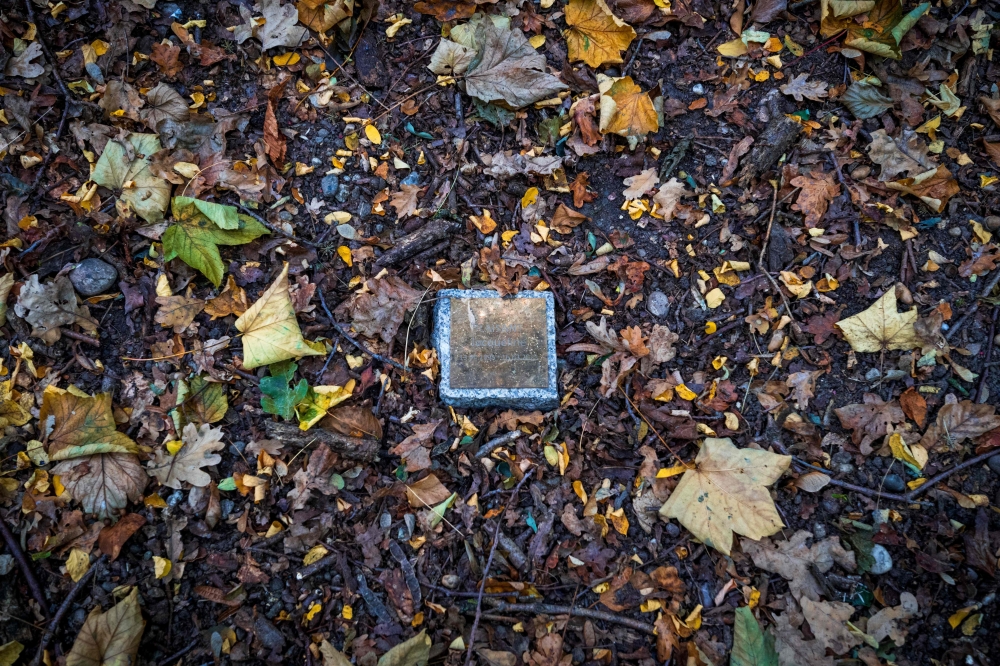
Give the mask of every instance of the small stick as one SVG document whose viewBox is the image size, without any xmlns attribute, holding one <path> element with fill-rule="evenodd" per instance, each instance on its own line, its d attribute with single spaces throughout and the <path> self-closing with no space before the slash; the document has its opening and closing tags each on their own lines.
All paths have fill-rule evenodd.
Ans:
<svg viewBox="0 0 1000 666">
<path fill-rule="evenodd" d="M 1000 306 L 994 306 L 989 335 L 987 341 L 987 354 L 981 369 L 981 374 L 976 393 L 976 402 L 981 404 L 985 402 L 986 383 L 994 347 L 995 345 L 994 340 L 996 333 L 997 321 L 1000 314 Z"/>
<path fill-rule="evenodd" d="M 495 438 L 482 445 L 475 453 L 474 458 L 479 459 L 487 457 L 496 449 L 502 446 L 505 446 L 513 442 L 521 436 L 522 432 L 516 429 L 515 430 Z"/>
<path fill-rule="evenodd" d="M 485 586 L 498 544 L 502 523 L 501 516 L 498 515 L 490 551 L 479 587 L 474 620 L 470 633 L 468 646 L 464 666 L 470 666 L 472 659 L 472 654 L 476 634 L 482 613 L 482 603 Z M 515 500 L 521 487 L 533 473 L 534 467 L 525 474 L 512 490 L 510 497 Z"/>
<path fill-rule="evenodd" d="M 199 637 L 177 652 L 170 656 L 161 660 L 157 664 L 157 666 L 167 666 L 173 663 L 193 650 L 200 644 L 201 639 Z"/>
<path fill-rule="evenodd" d="M 4 519 L 0 518 L 0 533 L 9 550 L 18 564 L 25 578 L 33 597 L 39 605 L 41 613 L 48 614 L 48 603 L 40 585 L 31 568 L 30 564 L 16 539 Z"/>
<path fill-rule="evenodd" d="M 88 336 L 71 330 L 62 329 L 62 334 L 72 339 L 93 346 L 98 347 L 102 346 L 100 340 Z"/>
<path fill-rule="evenodd" d="M 540 603 L 523 604 L 519 603 L 491 602 L 492 610 L 500 612 L 515 612 L 560 615 L 567 615 L 592 619 L 623 625 L 649 635 L 655 635 L 654 626 L 617 614 L 589 609 Z"/>
<path fill-rule="evenodd" d="M 916 497 L 925 492 L 951 475 L 957 472 L 975 465 L 997 454 L 997 450 L 990 450 L 955 466 L 950 469 L 936 475 L 917 488 L 906 494 L 906 497 L 911 501 Z"/>
<path fill-rule="evenodd" d="M 287 233 L 274 225 L 269 223 L 250 209 L 241 204 L 237 204 L 238 208 L 251 217 L 260 223 L 272 232 L 300 244 L 313 248 L 320 247 L 317 243 L 303 239 L 292 234 Z"/>
<path fill-rule="evenodd" d="M 62 603 L 43 636 L 31 665 L 38 666 L 42 663 L 45 651 L 55 636 L 62 621 L 76 597 L 100 568 L 102 569 L 107 559 L 107 555 L 102 555 L 75 584 Z"/>
<path fill-rule="evenodd" d="M 337 554 L 330 554 L 311 564 L 306 566 L 298 572 L 296 574 L 296 580 L 303 580 L 337 563 Z"/>
<path fill-rule="evenodd" d="M 52 67 L 52 72 L 57 84 L 65 99 L 65 103 L 68 107 L 69 102 L 73 97 L 61 75 L 58 68 L 58 61 L 51 50 L 41 31 L 41 24 L 38 20 L 35 13 L 34 5 L 32 0 L 25 0 L 24 4 L 26 8 L 29 20 L 32 24 L 36 26 L 38 40 L 47 60 Z"/>
<path fill-rule="evenodd" d="M 829 480 L 829 485 L 839 487 L 876 499 L 884 499 L 910 503 L 912 501 L 905 495 L 884 492 L 880 490 L 873 490 L 869 488 L 831 478 Z M 817 467 L 797 457 L 792 456 L 793 462 L 808 470 L 825 474 L 831 476 L 831 471 Z M 778 446 L 776 442 L 771 442 L 780 450 L 784 450 L 784 448 Z"/>
<path fill-rule="evenodd" d="M 946 340 L 950 340 L 965 323 L 978 311 L 979 305 L 979 298 L 988 296 L 992 290 L 1000 281 L 1000 270 L 996 270 L 992 278 L 984 287 L 979 296 L 971 303 L 963 316 L 954 326 L 949 329 L 945 335 Z"/>
</svg>

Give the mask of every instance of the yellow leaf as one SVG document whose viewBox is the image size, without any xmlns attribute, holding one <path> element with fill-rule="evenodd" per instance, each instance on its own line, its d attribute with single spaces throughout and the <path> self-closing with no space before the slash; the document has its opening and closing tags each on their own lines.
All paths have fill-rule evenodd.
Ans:
<svg viewBox="0 0 1000 666">
<path fill-rule="evenodd" d="M 344 619 L 349 620 L 353 619 L 353 608 L 349 605 L 344 605 L 342 611 L 341 615 Z"/>
<path fill-rule="evenodd" d="M 705 301 L 709 308 L 714 309 L 719 307 L 725 300 L 725 295 L 720 288 L 717 287 L 708 292 L 705 296 Z"/>
<path fill-rule="evenodd" d="M 624 509 L 620 508 L 611 512 L 610 507 L 609 508 L 607 516 L 610 520 L 616 531 L 622 535 L 627 537 L 629 526 L 629 522 L 624 513 Z"/>
<path fill-rule="evenodd" d="M 378 129 L 373 125 L 369 124 L 364 127 L 365 134 L 369 141 L 376 145 L 380 145 L 382 142 L 382 138 L 380 133 Z"/>
<path fill-rule="evenodd" d="M 583 504 L 586 504 L 588 500 L 587 494 L 581 481 L 575 480 L 572 485 L 574 491 Z"/>
<path fill-rule="evenodd" d="M 66 561 L 66 569 L 71 578 L 75 582 L 79 581 L 90 568 L 90 555 L 85 551 L 78 548 L 72 548 Z"/>
<path fill-rule="evenodd" d="M 678 464 L 668 468 L 659 469 L 656 475 L 657 479 L 668 478 L 681 474 L 688 470 L 688 467 L 682 464 Z"/>
<path fill-rule="evenodd" d="M 651 132 L 657 131 L 659 127 L 658 116 L 648 92 L 643 92 L 639 86 L 635 84 L 631 78 L 626 76 L 613 82 L 605 92 L 605 85 L 601 85 L 602 91 L 600 99 L 600 132 L 605 133 L 613 133 L 625 137 L 642 137 Z"/>
<path fill-rule="evenodd" d="M 469 218 L 478 230 L 485 235 L 491 234 L 496 228 L 496 222 L 492 217 L 490 211 L 487 209 L 483 209 L 483 214 L 480 216 L 470 215 Z"/>
<path fill-rule="evenodd" d="M 275 281 L 249 309 L 235 321 L 236 327 L 243 334 L 242 338 L 244 354 L 243 366 L 249 369 L 267 365 L 289 359 L 322 354 L 306 344 L 301 333 L 289 293 L 288 274 L 288 264 L 286 261 L 281 273 Z"/>
<path fill-rule="evenodd" d="M 111 395 L 107 393 L 91 396 L 73 387 L 66 391 L 50 385 L 45 388 L 39 421 L 49 427 L 48 452 L 51 461 L 58 461 L 104 453 L 138 453 L 138 447 L 129 437 L 118 431 L 112 411 Z"/>
<path fill-rule="evenodd" d="M 949 617 L 948 622 L 953 629 L 957 629 L 958 627 L 969 614 L 978 609 L 978 605 L 970 606 L 960 609 Z"/>
<path fill-rule="evenodd" d="M 169 575 L 172 569 L 172 563 L 170 559 L 157 556 L 153 556 L 155 579 L 161 579 Z"/>
<path fill-rule="evenodd" d="M 735 39 L 721 44 L 717 47 L 719 54 L 725 57 L 739 57 L 745 55 L 749 49 L 746 44 L 739 36 Z"/>
<path fill-rule="evenodd" d="M 692 401 L 697 398 L 697 394 L 690 390 L 684 383 L 676 385 L 675 389 L 677 396 L 685 400 Z"/>
<path fill-rule="evenodd" d="M 899 433 L 893 433 L 889 439 L 889 445 L 893 456 L 897 459 L 910 464 L 922 470 L 928 459 L 928 455 L 926 449 L 918 444 L 911 447 L 905 443 Z"/>
<path fill-rule="evenodd" d="M 303 560 L 303 563 L 308 566 L 320 560 L 328 554 L 328 550 L 321 544 L 315 544 L 306 554 Z"/>
<path fill-rule="evenodd" d="M 583 61 L 590 66 L 596 68 L 609 63 L 615 64 L 623 62 L 621 55 L 636 37 L 635 30 L 612 13 L 604 0 L 570 0 L 565 9 L 565 19 L 569 28 L 563 32 L 567 47 L 570 61 Z"/>
<path fill-rule="evenodd" d="M 917 318 L 916 308 L 904 313 L 898 313 L 894 286 L 889 286 L 886 292 L 879 300 L 866 310 L 834 324 L 842 333 L 855 352 L 879 352 L 883 350 L 901 350 L 921 346 L 913 326 Z"/>
<path fill-rule="evenodd" d="M 183 445 L 183 441 L 177 439 L 168 441 L 164 445 L 170 455 L 174 456 L 182 449 Z"/>
<path fill-rule="evenodd" d="M 287 66 L 296 64 L 300 61 L 300 57 L 298 53 L 294 52 L 290 52 L 278 55 L 273 58 L 274 64 L 278 66 Z"/>
<path fill-rule="evenodd" d="M 527 208 L 536 202 L 539 194 L 539 191 L 537 187 L 532 187 L 527 189 L 521 200 L 522 208 Z M 504 240 L 508 240 L 505 236 Z"/>
<path fill-rule="evenodd" d="M 0 646 L 0 666 L 13 666 L 17 661 L 25 646 L 19 642 L 14 640 Z"/>
<path fill-rule="evenodd" d="M 314 602 L 310 607 L 304 617 L 305 622 L 311 621 L 322 609 L 322 603 Z"/>
<path fill-rule="evenodd" d="M 662 607 L 661 602 L 657 599 L 646 599 L 641 603 L 640 607 L 640 611 L 646 613 L 654 612 L 659 611 Z"/>
<path fill-rule="evenodd" d="M 801 57 L 804 53 L 804 49 L 787 35 L 784 35 L 784 44 L 795 57 Z"/>
<path fill-rule="evenodd" d="M 730 438 L 706 438 L 695 462 L 695 468 L 685 472 L 680 482 L 660 511 L 661 517 L 678 519 L 693 535 L 707 545 L 729 556 L 734 532 L 756 540 L 775 533 L 784 526 L 766 487 L 776 482 L 789 466 L 792 458 L 761 450 L 736 448 Z"/>
<path fill-rule="evenodd" d="M 546 40 L 545 35 L 534 35 L 528 40 L 533 48 L 537 49 L 544 45 Z"/>
<path fill-rule="evenodd" d="M 728 358 L 724 356 L 717 356 L 712 362 L 712 366 L 715 370 L 719 370 L 723 368 Z"/>
<path fill-rule="evenodd" d="M 353 266 L 352 256 L 350 248 L 346 246 L 342 245 L 337 248 L 337 254 L 344 262 L 349 268 Z"/>
</svg>

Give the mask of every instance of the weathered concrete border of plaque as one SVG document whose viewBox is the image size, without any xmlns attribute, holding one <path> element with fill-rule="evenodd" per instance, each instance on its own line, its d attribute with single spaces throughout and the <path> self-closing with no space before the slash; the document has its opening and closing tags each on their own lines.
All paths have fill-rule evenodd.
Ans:
<svg viewBox="0 0 1000 666">
<path fill-rule="evenodd" d="M 556 344 L 555 333 L 555 304 L 552 292 L 522 292 L 515 296 L 504 298 L 492 290 L 449 290 L 438 291 L 434 314 L 432 343 L 437 352 L 441 370 L 439 392 L 441 400 L 446 404 L 457 407 L 478 408 L 493 406 L 520 409 L 555 409 L 558 405 Z M 496 299 L 508 303 L 522 299 L 531 299 L 544 304 L 544 327 L 540 332 L 544 339 L 534 336 L 527 338 L 524 344 L 537 360 L 532 364 L 527 354 L 513 360 L 501 359 L 496 362 L 508 366 L 520 363 L 522 368 L 527 364 L 534 366 L 524 379 L 529 385 L 517 387 L 457 386 L 452 384 L 470 383 L 468 368 L 463 369 L 461 360 L 454 360 L 452 350 L 452 307 L 454 303 L 467 302 L 471 299 Z M 498 333 L 495 327 L 488 334 L 492 334 L 493 345 L 503 348 L 503 344 L 494 341 L 508 339 L 501 323 Z M 523 311 L 534 317 L 541 315 L 533 303 L 522 307 Z M 453 382 L 457 375 L 459 381 Z"/>
</svg>

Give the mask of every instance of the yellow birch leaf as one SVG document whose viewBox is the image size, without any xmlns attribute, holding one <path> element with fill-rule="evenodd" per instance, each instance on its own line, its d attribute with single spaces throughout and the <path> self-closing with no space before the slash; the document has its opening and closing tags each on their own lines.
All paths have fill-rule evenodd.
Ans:
<svg viewBox="0 0 1000 666">
<path fill-rule="evenodd" d="M 736 448 L 730 438 L 706 438 L 695 462 L 695 467 L 686 472 L 666 503 L 660 508 L 660 515 L 665 518 L 677 518 L 697 539 L 729 556 L 734 532 L 756 540 L 773 534 L 785 527 L 766 487 L 776 482 L 789 466 L 792 458 L 761 450 Z"/>
<path fill-rule="evenodd" d="M 697 398 L 697 394 L 692 391 L 684 384 L 679 384 L 674 389 L 677 395 L 681 398 L 685 400 L 692 401 Z"/>
<path fill-rule="evenodd" d="M 306 554 L 303 559 L 303 564 L 307 566 L 312 564 L 318 561 L 327 555 L 328 551 L 322 544 L 315 544 Z"/>
<path fill-rule="evenodd" d="M 286 261 L 281 273 L 275 281 L 249 309 L 235 321 L 236 327 L 242 334 L 244 357 L 243 364 L 245 368 L 250 369 L 294 358 L 323 354 L 307 345 L 303 338 L 295 314 L 289 292 L 288 275 L 288 264 Z"/>
<path fill-rule="evenodd" d="M 879 352 L 885 350 L 901 350 L 921 346 L 913 326 L 917 318 L 917 312 L 915 308 L 903 313 L 898 311 L 894 286 L 890 286 L 882 297 L 866 310 L 834 324 L 842 333 L 855 352 Z"/>
<path fill-rule="evenodd" d="M 349 247 L 341 245 L 337 249 L 337 254 L 344 262 L 348 267 L 352 267 L 353 263 L 351 251 Z"/>
<path fill-rule="evenodd" d="M 565 20 L 569 27 L 563 34 L 567 45 L 569 60 L 574 61 L 583 61 L 590 66 L 596 68 L 604 64 L 613 64 L 622 63 L 622 53 L 636 37 L 634 29 L 611 12 L 604 0 L 570 0 L 565 9 Z"/>
<path fill-rule="evenodd" d="M 366 137 L 374 144 L 379 146 L 382 142 L 382 138 L 380 133 L 378 129 L 373 125 L 370 124 L 365 126 L 364 130 Z"/>
</svg>

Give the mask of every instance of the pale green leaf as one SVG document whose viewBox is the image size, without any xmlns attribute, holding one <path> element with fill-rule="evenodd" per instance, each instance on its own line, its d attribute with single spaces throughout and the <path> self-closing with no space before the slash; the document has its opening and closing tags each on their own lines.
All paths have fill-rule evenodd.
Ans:
<svg viewBox="0 0 1000 666">
<path fill-rule="evenodd" d="M 778 666 L 778 656 L 774 646 L 774 637 L 763 633 L 750 607 L 740 607 L 735 612 L 734 633 L 733 646 L 730 657 L 730 666 Z"/>
<path fill-rule="evenodd" d="M 154 134 L 141 134 L 131 133 L 126 138 L 129 144 L 128 148 L 117 140 L 109 141 L 99 159 L 92 175 L 92 180 L 99 185 L 115 190 L 122 200 L 129 204 L 139 217 L 151 223 L 156 223 L 163 219 L 170 197 L 171 185 L 165 180 L 154 175 L 149 168 L 149 157 L 161 149 L 158 136 Z"/>
</svg>

